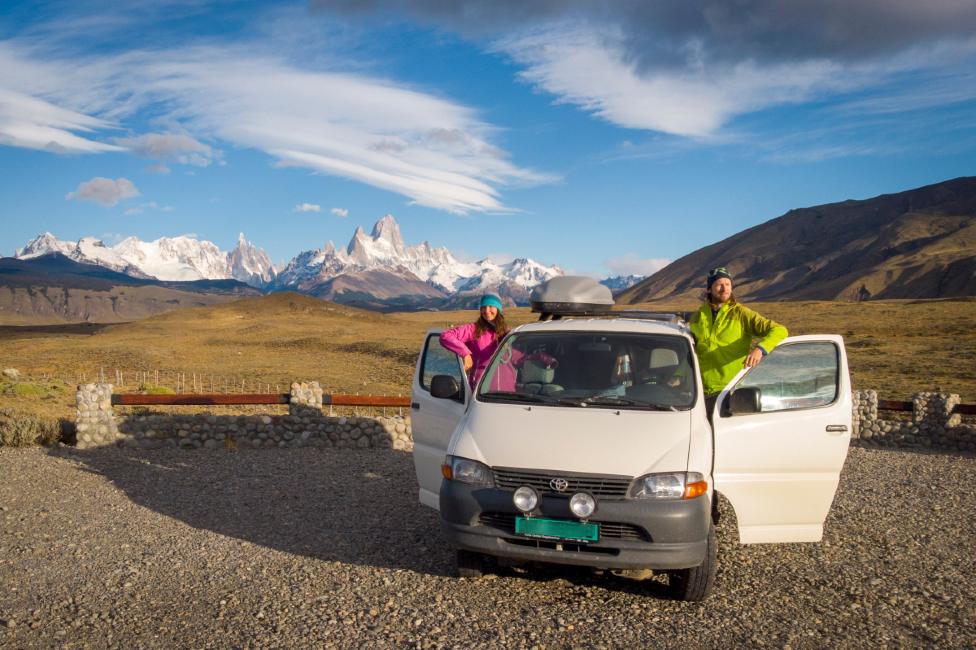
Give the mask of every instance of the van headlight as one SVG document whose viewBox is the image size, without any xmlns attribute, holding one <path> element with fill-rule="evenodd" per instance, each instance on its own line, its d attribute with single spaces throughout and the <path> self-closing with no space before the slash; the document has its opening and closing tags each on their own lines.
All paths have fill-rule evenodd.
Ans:
<svg viewBox="0 0 976 650">
<path fill-rule="evenodd" d="M 452 480 L 466 484 L 487 487 L 494 487 L 493 473 L 489 467 L 483 463 L 460 457 L 448 456 L 442 468 L 442 475 L 448 480 Z"/>
<path fill-rule="evenodd" d="M 700 472 L 679 472 L 677 473 L 657 473 L 645 475 L 635 479 L 630 488 L 628 496 L 632 498 L 675 499 L 691 499 L 706 493 L 709 486 Z"/>
</svg>

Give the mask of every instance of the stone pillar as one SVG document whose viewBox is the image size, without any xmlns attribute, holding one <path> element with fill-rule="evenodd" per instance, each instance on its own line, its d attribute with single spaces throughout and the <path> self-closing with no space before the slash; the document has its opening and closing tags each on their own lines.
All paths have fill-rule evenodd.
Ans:
<svg viewBox="0 0 976 650">
<path fill-rule="evenodd" d="M 871 438 L 873 433 L 872 429 L 877 420 L 878 414 L 878 399 L 876 390 L 858 390 L 853 392 L 853 427 L 852 438 Z"/>
<path fill-rule="evenodd" d="M 297 415 L 301 416 L 314 415 L 321 415 L 323 399 L 322 398 L 323 392 L 318 382 L 295 382 L 291 384 L 291 391 L 289 403 L 289 415 Z"/>
<path fill-rule="evenodd" d="M 111 399 L 113 384 L 85 384 L 78 386 L 76 397 L 76 417 L 77 447 L 82 449 L 115 444 L 121 438 L 116 424 L 112 409 Z"/>
<path fill-rule="evenodd" d="M 923 430 L 937 431 L 959 426 L 961 422 L 961 416 L 957 414 L 952 414 L 952 409 L 961 402 L 959 395 L 954 394 L 931 392 L 921 392 L 913 395 L 913 423 Z"/>
</svg>

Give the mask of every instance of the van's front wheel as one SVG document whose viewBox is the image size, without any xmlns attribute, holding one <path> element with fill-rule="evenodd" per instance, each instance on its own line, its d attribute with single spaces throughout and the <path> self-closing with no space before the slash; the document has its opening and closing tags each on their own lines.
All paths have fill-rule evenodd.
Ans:
<svg viewBox="0 0 976 650">
<path fill-rule="evenodd" d="M 458 577 L 465 578 L 478 578 L 482 576 L 484 571 L 484 557 L 478 553 L 461 549 L 456 550 L 456 570 Z"/>
<path fill-rule="evenodd" d="M 669 576 L 668 591 L 673 599 L 688 601 L 700 601 L 705 599 L 710 592 L 714 581 L 717 565 L 717 546 L 714 524 L 709 528 L 705 558 L 700 566 L 667 572 Z"/>
</svg>

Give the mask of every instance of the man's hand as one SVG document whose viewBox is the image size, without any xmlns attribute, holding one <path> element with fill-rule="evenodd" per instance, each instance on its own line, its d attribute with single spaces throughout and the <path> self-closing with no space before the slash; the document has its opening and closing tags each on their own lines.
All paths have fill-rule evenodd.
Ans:
<svg viewBox="0 0 976 650">
<path fill-rule="evenodd" d="M 469 372 L 473 366 L 473 358 L 470 354 L 463 357 L 463 364 L 465 372 Z"/>
<path fill-rule="evenodd" d="M 755 348 L 748 354 L 744 361 L 744 367 L 751 368 L 758 364 L 762 359 L 763 355 L 761 350 L 759 348 Z"/>
</svg>

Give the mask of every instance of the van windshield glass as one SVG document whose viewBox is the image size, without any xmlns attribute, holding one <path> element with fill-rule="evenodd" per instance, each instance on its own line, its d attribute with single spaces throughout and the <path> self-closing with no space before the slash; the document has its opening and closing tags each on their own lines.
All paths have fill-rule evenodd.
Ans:
<svg viewBox="0 0 976 650">
<path fill-rule="evenodd" d="M 507 337 L 491 362 L 478 388 L 478 399 L 482 401 L 519 402 L 557 406 L 657 410 L 687 410 L 694 404 L 696 385 L 690 347 L 686 338 L 677 335 L 563 331 L 520 333 Z"/>
</svg>

